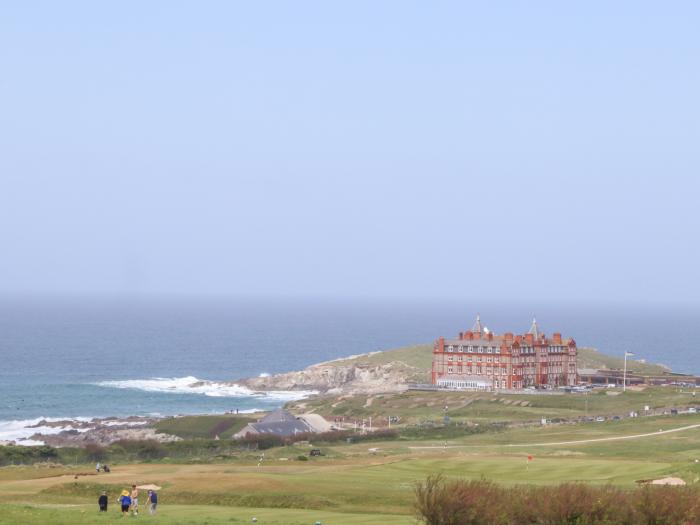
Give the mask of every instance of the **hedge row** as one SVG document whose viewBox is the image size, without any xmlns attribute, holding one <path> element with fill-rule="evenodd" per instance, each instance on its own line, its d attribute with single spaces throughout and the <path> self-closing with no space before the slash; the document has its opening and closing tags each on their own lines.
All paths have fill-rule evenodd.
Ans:
<svg viewBox="0 0 700 525">
<path fill-rule="evenodd" d="M 415 506 L 419 519 L 427 525 L 700 525 L 700 490 L 691 486 L 655 486 L 645 485 L 633 490 L 626 490 L 610 486 L 597 486 L 570 483 L 552 487 L 532 486 L 503 486 L 487 481 L 447 481 L 436 475 L 417 485 L 415 492 Z"/>
</svg>

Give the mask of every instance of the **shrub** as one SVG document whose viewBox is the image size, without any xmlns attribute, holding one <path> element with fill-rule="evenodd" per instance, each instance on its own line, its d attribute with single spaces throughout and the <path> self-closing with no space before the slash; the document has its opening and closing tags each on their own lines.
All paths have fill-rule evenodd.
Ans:
<svg viewBox="0 0 700 525">
<path fill-rule="evenodd" d="M 441 476 L 432 476 L 415 487 L 415 507 L 418 518 L 427 525 L 673 525 L 700 525 L 700 493 L 696 487 L 645 486 L 632 490 L 624 490 L 612 487 L 601 487 L 572 483 L 551 487 L 518 486 L 512 487 L 502 487 L 487 481 L 469 481 L 457 480 L 446 482 Z"/>
<path fill-rule="evenodd" d="M 108 457 L 106 448 L 94 443 L 91 443 L 85 446 L 85 453 L 88 460 L 93 461 L 103 461 Z"/>
</svg>

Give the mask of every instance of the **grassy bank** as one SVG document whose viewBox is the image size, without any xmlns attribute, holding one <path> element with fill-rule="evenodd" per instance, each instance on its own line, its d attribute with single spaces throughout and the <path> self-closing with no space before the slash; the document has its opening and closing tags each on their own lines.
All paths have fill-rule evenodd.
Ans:
<svg viewBox="0 0 700 525">
<path fill-rule="evenodd" d="M 528 394 L 506 395 L 495 393 L 465 392 L 431 392 L 411 391 L 399 394 L 336 396 L 325 396 L 287 404 L 288 408 L 299 411 L 313 410 L 329 418 L 347 418 L 351 420 L 373 417 L 377 424 L 385 423 L 390 416 L 399 417 L 402 424 L 413 424 L 428 421 L 441 422 L 446 414 L 453 420 L 485 423 L 538 421 L 542 418 L 553 419 L 582 418 L 601 415 L 627 415 L 633 411 L 644 414 L 646 405 L 651 409 L 659 409 L 700 405 L 700 397 L 694 397 L 691 391 L 670 387 L 654 387 L 641 390 L 631 389 L 624 393 L 617 389 L 601 389 L 588 394 L 547 395 L 541 394 Z"/>
</svg>

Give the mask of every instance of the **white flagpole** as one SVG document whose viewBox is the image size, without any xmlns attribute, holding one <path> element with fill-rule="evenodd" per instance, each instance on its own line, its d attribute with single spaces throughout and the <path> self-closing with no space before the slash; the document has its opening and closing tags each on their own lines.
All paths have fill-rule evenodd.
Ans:
<svg viewBox="0 0 700 525">
<path fill-rule="evenodd" d="M 630 352 L 626 351 L 625 351 L 624 356 L 624 360 L 623 381 L 623 392 L 627 391 L 626 390 L 626 381 L 627 361 L 627 357 L 629 356 L 633 356 L 634 354 Z"/>
</svg>

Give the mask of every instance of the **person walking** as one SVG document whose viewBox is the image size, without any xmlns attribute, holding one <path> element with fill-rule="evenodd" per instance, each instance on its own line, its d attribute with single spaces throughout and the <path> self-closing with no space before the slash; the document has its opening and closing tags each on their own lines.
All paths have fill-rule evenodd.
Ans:
<svg viewBox="0 0 700 525">
<path fill-rule="evenodd" d="M 98 463 L 97 461 L 96 466 L 96 474 L 99 474 L 101 466 L 99 461 Z"/>
<path fill-rule="evenodd" d="M 124 489 L 122 492 L 119 500 L 121 507 L 121 511 L 124 516 L 128 516 L 132 501 L 128 490 Z"/>
<path fill-rule="evenodd" d="M 148 493 L 148 499 L 147 499 L 149 514 L 153 515 L 157 512 L 156 511 L 158 500 L 158 498 L 157 493 L 153 490 L 149 490 Z"/>
<path fill-rule="evenodd" d="M 107 512 L 108 500 L 107 494 L 104 490 L 101 495 L 100 495 L 98 499 L 99 511 L 102 512 Z"/>
<path fill-rule="evenodd" d="M 137 516 L 138 514 L 138 490 L 136 486 L 132 484 L 132 488 L 130 496 L 131 498 L 131 507 L 133 514 L 133 515 Z"/>
</svg>

